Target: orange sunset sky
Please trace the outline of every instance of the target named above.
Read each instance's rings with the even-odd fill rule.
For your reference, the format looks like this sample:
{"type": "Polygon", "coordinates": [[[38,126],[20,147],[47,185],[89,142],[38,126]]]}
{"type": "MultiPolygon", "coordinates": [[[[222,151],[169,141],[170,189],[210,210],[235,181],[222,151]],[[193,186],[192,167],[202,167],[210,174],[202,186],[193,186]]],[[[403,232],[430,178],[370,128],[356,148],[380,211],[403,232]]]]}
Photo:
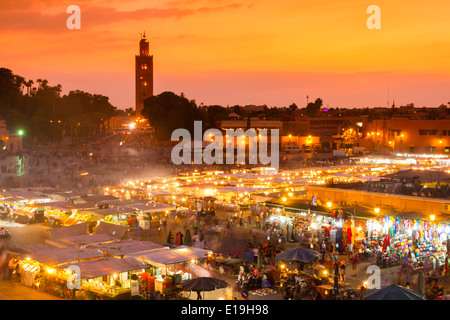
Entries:
{"type": "Polygon", "coordinates": [[[413,102],[417,106],[436,106],[450,102],[450,2],[446,0],[377,0],[373,1],[357,0],[256,0],[252,1],[226,0],[147,1],[135,0],[0,0],[0,67],[5,67],[28,79],[46,78],[51,85],[62,84],[63,93],[77,89],[109,96],[112,104],[118,108],[134,107],[134,57],[138,52],[139,35],[145,30],[150,43],[150,51],[154,58],[154,95],[164,91],[183,92],[188,99],[195,99],[197,103],[228,105],[253,103],[274,106],[287,106],[294,102],[300,107],[306,106],[306,94],[310,100],[321,97],[325,106],[345,108],[387,106],[394,99],[397,106],[413,102]],[[66,26],[67,6],[77,4],[81,9],[81,30],[69,30],[66,26]],[[366,25],[368,5],[378,5],[381,10],[381,30],[369,30],[366,25]]]}

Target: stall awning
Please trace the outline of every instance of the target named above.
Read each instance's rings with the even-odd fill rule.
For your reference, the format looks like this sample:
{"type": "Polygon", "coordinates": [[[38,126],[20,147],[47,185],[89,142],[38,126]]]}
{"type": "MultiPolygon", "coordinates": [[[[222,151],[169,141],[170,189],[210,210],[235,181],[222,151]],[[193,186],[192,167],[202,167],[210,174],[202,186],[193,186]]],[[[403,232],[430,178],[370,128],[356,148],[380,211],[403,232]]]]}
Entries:
{"type": "Polygon", "coordinates": [[[73,225],[49,230],[52,239],[65,243],[73,245],[82,245],[95,244],[114,241],[123,238],[129,228],[126,226],[117,225],[101,221],[92,235],[88,233],[87,223],[85,222],[73,225]]]}
{"type": "Polygon", "coordinates": [[[164,203],[158,202],[148,202],[144,204],[143,203],[139,204],[131,205],[131,207],[144,213],[150,213],[168,211],[172,211],[176,210],[176,206],[164,203]]]}
{"type": "Polygon", "coordinates": [[[40,251],[25,255],[25,256],[40,263],[50,266],[55,266],[68,263],[100,258],[104,257],[102,253],[97,251],[84,248],[53,248],[40,251]]]}
{"type": "Polygon", "coordinates": [[[105,202],[110,201],[117,200],[120,198],[110,195],[101,195],[97,196],[85,196],[81,197],[82,200],[86,202],[97,203],[101,202],[105,202]]]}
{"type": "Polygon", "coordinates": [[[79,211],[79,214],[92,214],[103,217],[111,215],[117,215],[126,214],[134,211],[136,210],[131,207],[112,207],[114,208],[109,207],[109,208],[100,209],[84,210],[79,211]]]}
{"type": "Polygon", "coordinates": [[[109,243],[101,244],[91,246],[89,247],[95,249],[112,256],[124,256],[135,253],[140,252],[155,250],[164,248],[164,246],[153,242],[147,241],[133,240],[129,240],[117,241],[109,243]]]}
{"type": "Polygon", "coordinates": [[[84,234],[86,235],[81,235],[69,237],[61,239],[58,239],[61,243],[66,244],[73,246],[79,246],[92,245],[102,243],[106,243],[111,242],[117,240],[117,238],[107,234],[84,234]]]}
{"type": "Polygon", "coordinates": [[[191,247],[187,246],[180,246],[176,248],[170,249],[153,250],[146,252],[139,252],[134,254],[130,254],[130,256],[134,257],[138,260],[149,264],[154,266],[161,267],[168,265],[189,261],[194,259],[198,259],[203,258],[211,251],[206,249],[196,248],[191,247]]]}
{"type": "Polygon", "coordinates": [[[96,208],[95,204],[89,203],[84,203],[74,204],[70,202],[47,202],[43,203],[35,204],[36,205],[50,209],[58,210],[63,211],[77,210],[88,209],[94,209],[96,208]]]}
{"type": "Polygon", "coordinates": [[[78,266],[80,269],[80,279],[91,279],[124,272],[134,271],[147,268],[150,266],[145,263],[139,261],[133,258],[126,258],[120,259],[109,257],[100,259],[96,260],[86,261],[70,264],[62,265],[57,268],[65,269],[71,266],[78,266]]]}
{"type": "Polygon", "coordinates": [[[86,222],[82,222],[84,223],[75,224],[75,225],[58,228],[48,230],[52,239],[56,240],[69,237],[87,234],[88,232],[88,227],[86,222]]]}
{"type": "Polygon", "coordinates": [[[142,191],[145,192],[147,195],[152,196],[167,196],[172,194],[169,192],[164,191],[160,190],[156,191],[157,190],[150,191],[144,190],[146,191],[142,191]]]}
{"type": "Polygon", "coordinates": [[[260,188],[242,187],[226,187],[222,188],[217,188],[218,192],[223,193],[243,193],[248,192],[246,193],[260,192],[265,190],[267,189],[260,188]]]}
{"type": "Polygon", "coordinates": [[[29,254],[46,250],[53,249],[55,248],[55,246],[48,244],[36,243],[34,243],[29,245],[18,247],[16,247],[8,251],[20,254],[29,254]]]}

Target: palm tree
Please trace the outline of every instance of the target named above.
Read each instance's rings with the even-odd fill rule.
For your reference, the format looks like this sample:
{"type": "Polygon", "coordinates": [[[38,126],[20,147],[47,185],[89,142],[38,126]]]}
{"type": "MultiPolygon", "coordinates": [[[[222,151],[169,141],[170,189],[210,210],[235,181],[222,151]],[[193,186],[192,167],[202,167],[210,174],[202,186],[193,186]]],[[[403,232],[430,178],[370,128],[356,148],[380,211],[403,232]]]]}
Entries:
{"type": "Polygon", "coordinates": [[[31,95],[30,94],[31,88],[34,83],[34,81],[33,80],[29,80],[24,84],[27,88],[27,96],[31,95]]]}

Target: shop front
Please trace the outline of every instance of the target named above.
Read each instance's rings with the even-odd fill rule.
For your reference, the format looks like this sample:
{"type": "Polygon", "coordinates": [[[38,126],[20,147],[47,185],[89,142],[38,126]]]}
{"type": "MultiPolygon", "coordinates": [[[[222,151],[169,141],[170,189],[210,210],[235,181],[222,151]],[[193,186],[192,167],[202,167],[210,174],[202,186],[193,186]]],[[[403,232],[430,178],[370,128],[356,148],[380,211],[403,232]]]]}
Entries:
{"type": "Polygon", "coordinates": [[[445,266],[447,255],[447,242],[450,231],[450,224],[430,221],[423,219],[409,219],[396,216],[392,216],[384,215],[366,222],[367,235],[371,245],[376,252],[384,254],[385,259],[381,263],[390,263],[386,266],[396,265],[400,265],[403,257],[410,257],[413,265],[415,269],[424,269],[424,271],[430,271],[445,266]]]}
{"type": "Polygon", "coordinates": [[[60,266],[58,269],[62,274],[66,274],[66,281],[70,281],[74,286],[79,285],[74,294],[74,298],[78,300],[128,300],[135,296],[139,296],[139,290],[135,291],[134,288],[139,286],[138,277],[147,271],[150,266],[135,259],[130,257],[121,259],[110,257],[105,257],[97,260],[79,262],[60,266]],[[76,283],[78,277],[80,283],[76,283]]]}
{"type": "Polygon", "coordinates": [[[135,211],[135,221],[138,226],[145,230],[157,228],[164,222],[171,213],[176,212],[176,206],[165,203],[157,202],[146,202],[148,203],[130,205],[135,211]]]}
{"type": "Polygon", "coordinates": [[[44,218],[44,208],[38,205],[30,204],[26,204],[14,211],[13,216],[14,220],[19,223],[25,224],[32,223],[38,223],[43,222],[44,218]]]}
{"type": "Polygon", "coordinates": [[[199,266],[199,262],[210,254],[210,250],[185,246],[181,246],[171,249],[167,248],[163,249],[159,249],[129,254],[130,257],[134,257],[138,260],[151,266],[148,270],[147,274],[142,275],[141,278],[144,282],[145,289],[149,295],[157,292],[161,295],[171,295],[173,291],[179,289],[179,285],[182,281],[194,278],[197,271],[202,268],[199,266]]]}
{"type": "Polygon", "coordinates": [[[58,248],[49,246],[48,248],[28,254],[21,254],[13,253],[13,257],[9,262],[9,266],[11,271],[12,279],[17,281],[24,285],[64,298],[71,298],[72,292],[67,290],[66,282],[69,275],[63,270],[57,269],[62,265],[76,263],[82,261],[88,261],[102,258],[103,254],[97,251],[81,248],[58,248]]]}

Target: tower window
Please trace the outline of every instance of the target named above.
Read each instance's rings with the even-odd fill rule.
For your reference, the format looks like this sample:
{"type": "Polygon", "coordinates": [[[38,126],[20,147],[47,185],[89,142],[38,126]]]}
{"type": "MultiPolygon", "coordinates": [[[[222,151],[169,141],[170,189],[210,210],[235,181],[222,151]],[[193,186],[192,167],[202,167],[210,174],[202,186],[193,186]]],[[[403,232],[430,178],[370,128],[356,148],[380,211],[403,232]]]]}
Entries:
{"type": "Polygon", "coordinates": [[[141,69],[146,70],[148,68],[147,65],[148,64],[143,64],[142,66],[141,64],[141,69]]]}

